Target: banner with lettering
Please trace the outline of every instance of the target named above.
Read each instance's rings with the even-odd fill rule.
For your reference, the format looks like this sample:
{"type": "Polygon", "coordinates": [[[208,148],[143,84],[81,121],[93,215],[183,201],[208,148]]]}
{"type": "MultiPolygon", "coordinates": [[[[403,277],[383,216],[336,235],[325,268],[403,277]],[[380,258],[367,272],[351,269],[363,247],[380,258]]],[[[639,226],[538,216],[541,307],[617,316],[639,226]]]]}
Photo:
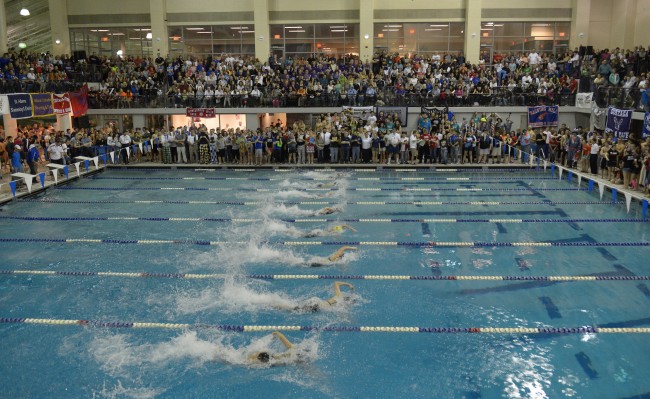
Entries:
{"type": "Polygon", "coordinates": [[[378,116],[380,112],[384,112],[385,115],[392,115],[397,114],[399,118],[401,127],[406,128],[408,120],[408,107],[388,106],[376,106],[375,109],[376,115],[378,116]]]}
{"type": "Polygon", "coordinates": [[[70,101],[68,93],[62,94],[53,94],[53,103],[54,113],[58,115],[66,114],[71,112],[71,108],[70,101]]]}
{"type": "Polygon", "coordinates": [[[437,130],[437,127],[442,125],[446,121],[450,120],[449,118],[450,114],[448,106],[444,108],[426,107],[421,107],[420,113],[424,113],[428,116],[431,121],[432,127],[433,130],[437,130]]]}
{"type": "Polygon", "coordinates": [[[88,108],[88,102],[87,98],[88,92],[88,85],[84,83],[84,86],[77,92],[69,92],[70,103],[73,116],[78,117],[83,115],[87,112],[88,108]]]}
{"type": "MultiPolygon", "coordinates": [[[[643,139],[650,137],[650,112],[646,112],[645,114],[642,132],[642,135],[643,139]]],[[[650,171],[647,172],[650,173],[650,171]]]]}
{"type": "Polygon", "coordinates": [[[576,98],[575,106],[578,108],[582,108],[591,109],[592,105],[593,97],[593,93],[577,93],[576,98]]]}
{"type": "Polygon", "coordinates": [[[537,106],[535,107],[528,107],[528,126],[534,128],[551,126],[552,127],[558,127],[559,110],[559,106],[537,106]]]}
{"type": "Polygon", "coordinates": [[[187,108],[186,111],[186,116],[190,117],[205,118],[214,118],[216,114],[215,113],[215,109],[213,108],[187,108]]]}
{"type": "Polygon", "coordinates": [[[608,108],[605,130],[606,133],[614,133],[614,136],[623,139],[627,139],[629,135],[632,118],[633,110],[629,110],[621,109],[613,107],[608,108]]]}
{"type": "Polygon", "coordinates": [[[0,95],[0,115],[8,114],[9,112],[9,110],[8,99],[6,95],[0,95]]]}
{"type": "Polygon", "coordinates": [[[22,119],[32,117],[32,107],[31,98],[29,94],[8,94],[9,109],[11,117],[14,119],[22,119]]]}
{"type": "Polygon", "coordinates": [[[30,94],[32,103],[32,108],[33,116],[38,117],[54,115],[54,111],[52,101],[52,93],[33,93],[35,94],[30,94]]]}

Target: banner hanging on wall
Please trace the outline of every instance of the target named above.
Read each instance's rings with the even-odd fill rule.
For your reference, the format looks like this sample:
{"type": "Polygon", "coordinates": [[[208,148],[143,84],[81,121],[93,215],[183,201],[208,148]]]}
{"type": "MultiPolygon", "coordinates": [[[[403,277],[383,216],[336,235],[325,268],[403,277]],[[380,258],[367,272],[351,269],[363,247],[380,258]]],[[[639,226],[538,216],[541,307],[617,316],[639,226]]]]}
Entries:
{"type": "Polygon", "coordinates": [[[642,132],[642,135],[643,139],[650,137],[650,112],[646,112],[645,114],[642,132]]]}
{"type": "Polygon", "coordinates": [[[52,99],[52,93],[33,93],[35,94],[30,94],[31,98],[32,106],[32,110],[33,116],[38,117],[49,116],[54,114],[52,99]]]}
{"type": "Polygon", "coordinates": [[[22,119],[32,117],[32,105],[31,98],[29,94],[8,94],[9,112],[13,119],[22,119]]]}
{"type": "Polygon", "coordinates": [[[71,108],[70,101],[68,93],[62,94],[53,94],[53,105],[54,113],[58,115],[67,114],[71,112],[71,108]]]}
{"type": "Polygon", "coordinates": [[[606,133],[614,133],[615,137],[623,139],[627,139],[629,135],[632,118],[633,110],[620,109],[613,107],[608,108],[605,130],[606,133]]]}
{"type": "Polygon", "coordinates": [[[559,106],[537,106],[535,107],[528,107],[528,123],[529,127],[535,128],[542,127],[558,127],[559,106]]]}
{"type": "Polygon", "coordinates": [[[213,118],[216,116],[215,109],[213,108],[187,108],[186,111],[186,116],[196,118],[213,118]]]}

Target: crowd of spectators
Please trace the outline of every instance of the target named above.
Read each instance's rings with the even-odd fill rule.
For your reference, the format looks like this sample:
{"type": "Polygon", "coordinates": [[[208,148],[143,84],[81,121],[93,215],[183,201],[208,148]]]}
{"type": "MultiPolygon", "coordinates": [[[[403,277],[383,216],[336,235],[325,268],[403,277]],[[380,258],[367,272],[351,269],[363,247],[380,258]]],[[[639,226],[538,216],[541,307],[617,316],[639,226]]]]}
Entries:
{"type": "Polygon", "coordinates": [[[531,156],[585,172],[590,172],[634,190],[645,188],[647,194],[650,165],[650,138],[642,140],[632,134],[628,140],[618,140],[608,134],[587,131],[580,127],[573,129],[563,125],[558,128],[514,129],[512,121],[495,113],[474,114],[471,118],[432,121],[426,112],[419,116],[416,130],[404,131],[397,114],[364,112],[355,114],[349,109],[339,113],[321,115],[312,127],[300,121],[284,127],[280,122],[262,129],[209,129],[202,125],[171,127],[167,129],[140,129],[120,132],[110,125],[100,129],[75,129],[57,133],[52,126],[36,125],[24,128],[14,137],[0,138],[0,155],[4,172],[20,171],[25,162],[33,174],[38,162],[71,163],[76,156],[107,157],[113,151],[116,162],[140,162],[213,164],[217,165],[310,164],[444,164],[530,163],[531,156]]]}
{"type": "Polygon", "coordinates": [[[504,54],[481,54],[478,64],[468,64],[462,54],[407,55],[379,53],[365,63],[355,55],[276,59],[275,55],[264,61],[225,54],[218,57],[199,58],[190,56],[144,58],[135,56],[105,57],[93,54],[82,60],[67,56],[10,51],[0,58],[0,93],[51,91],[71,91],[85,82],[92,82],[89,103],[91,108],[311,106],[372,105],[447,106],[494,106],[551,104],[574,105],[576,92],[593,92],[599,106],[614,105],[638,109],[648,108],[650,52],[641,46],[631,50],[605,49],[581,56],[576,48],[557,55],[534,51],[504,54]]]}

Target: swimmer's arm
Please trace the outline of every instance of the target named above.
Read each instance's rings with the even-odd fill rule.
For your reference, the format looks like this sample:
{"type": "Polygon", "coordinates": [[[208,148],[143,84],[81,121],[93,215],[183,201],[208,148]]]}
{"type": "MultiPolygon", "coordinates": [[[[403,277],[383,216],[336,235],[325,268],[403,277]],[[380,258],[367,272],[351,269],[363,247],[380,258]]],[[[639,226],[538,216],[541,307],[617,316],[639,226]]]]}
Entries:
{"type": "Polygon", "coordinates": [[[276,332],[278,331],[272,333],[277,338],[284,344],[287,349],[291,349],[293,346],[293,344],[280,332],[276,332]]]}
{"type": "Polygon", "coordinates": [[[354,286],[352,284],[345,282],[336,282],[334,283],[335,297],[339,297],[341,294],[340,286],[345,286],[352,290],[354,289],[354,286]]]}
{"type": "Polygon", "coordinates": [[[356,247],[348,246],[344,246],[331,255],[327,258],[331,261],[335,261],[339,259],[344,255],[345,251],[352,250],[356,250],[357,248],[356,247]]]}
{"type": "Polygon", "coordinates": [[[345,223],[342,227],[347,229],[353,232],[357,232],[357,230],[351,226],[346,224],[345,223]]]}

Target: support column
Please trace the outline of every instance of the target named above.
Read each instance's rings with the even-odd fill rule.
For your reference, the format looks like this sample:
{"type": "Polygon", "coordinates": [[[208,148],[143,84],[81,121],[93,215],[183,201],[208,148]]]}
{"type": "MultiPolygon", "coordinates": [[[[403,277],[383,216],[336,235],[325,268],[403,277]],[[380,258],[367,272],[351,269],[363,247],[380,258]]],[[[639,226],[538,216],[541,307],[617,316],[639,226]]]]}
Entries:
{"type": "Polygon", "coordinates": [[[17,120],[12,118],[10,114],[4,114],[2,117],[5,133],[5,137],[11,136],[15,138],[17,135],[18,130],[17,127],[17,120]]]}
{"type": "Polygon", "coordinates": [[[56,115],[57,120],[56,127],[57,131],[65,131],[72,128],[72,123],[70,114],[65,114],[61,115],[56,115]]]}
{"type": "Polygon", "coordinates": [[[465,26],[464,33],[465,37],[464,44],[464,53],[466,61],[474,64],[478,63],[480,54],[481,26],[482,0],[465,0],[465,26]]]}
{"type": "Polygon", "coordinates": [[[270,40],[269,11],[268,0],[254,0],[254,19],[255,41],[255,57],[260,60],[261,63],[267,62],[270,54],[270,40]]]}
{"type": "Polygon", "coordinates": [[[67,4],[66,0],[48,0],[51,30],[51,37],[52,53],[56,55],[71,54],[70,36],[68,22],[67,4]]]}
{"type": "Polygon", "coordinates": [[[5,3],[3,0],[0,4],[0,56],[6,52],[7,52],[8,48],[7,21],[6,20],[6,8],[5,3]]]}
{"type": "Polygon", "coordinates": [[[152,40],[152,47],[153,57],[155,58],[159,55],[166,57],[169,52],[169,44],[166,9],[166,0],[150,0],[150,13],[152,40]]]}
{"type": "Polygon", "coordinates": [[[359,51],[360,59],[364,62],[371,62],[373,57],[374,51],[374,0],[359,0],[359,18],[360,16],[359,39],[360,47],[359,51]]]}
{"type": "Polygon", "coordinates": [[[571,50],[580,46],[585,46],[590,44],[589,39],[589,26],[591,10],[591,0],[572,0],[572,10],[571,33],[569,46],[571,50]]]}

